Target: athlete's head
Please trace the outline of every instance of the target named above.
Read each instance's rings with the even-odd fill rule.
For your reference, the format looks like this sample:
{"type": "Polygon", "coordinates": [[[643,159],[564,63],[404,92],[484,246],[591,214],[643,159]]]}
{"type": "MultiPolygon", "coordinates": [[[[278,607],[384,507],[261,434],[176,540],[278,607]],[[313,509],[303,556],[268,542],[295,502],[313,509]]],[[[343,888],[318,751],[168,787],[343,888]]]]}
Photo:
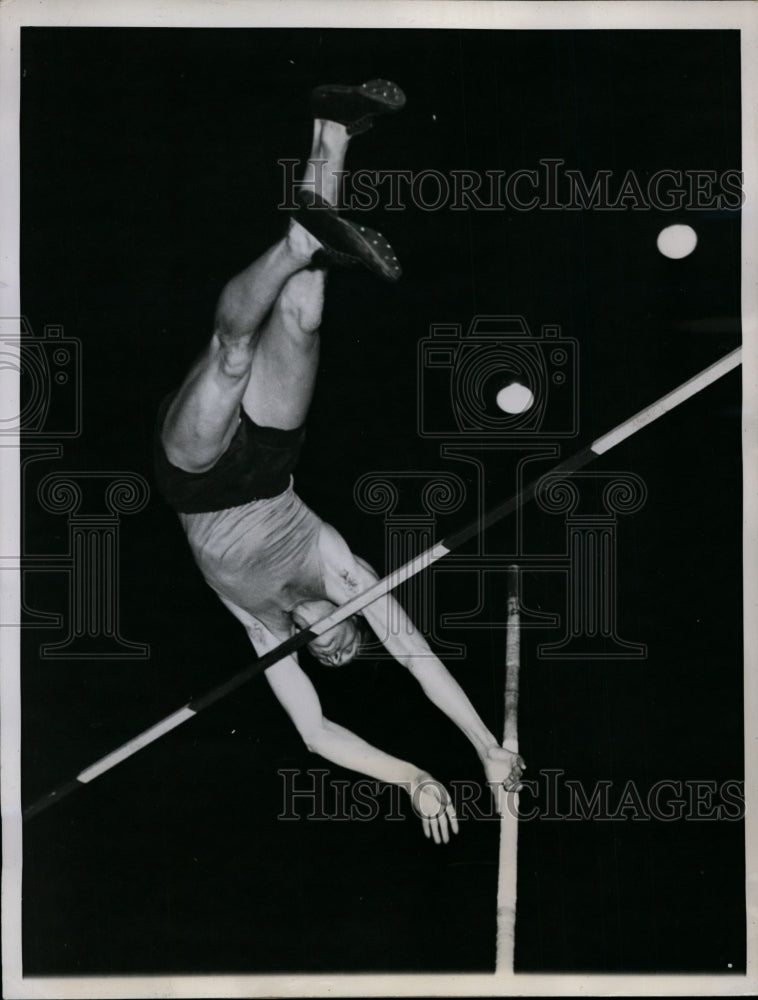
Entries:
{"type": "MultiPolygon", "coordinates": [[[[314,639],[308,646],[313,656],[324,665],[334,667],[341,666],[353,660],[359,649],[361,641],[361,630],[355,618],[351,617],[314,639]]],[[[336,605],[326,600],[305,601],[296,607],[291,613],[292,620],[298,628],[306,628],[327,616],[335,610],[336,605]]]]}

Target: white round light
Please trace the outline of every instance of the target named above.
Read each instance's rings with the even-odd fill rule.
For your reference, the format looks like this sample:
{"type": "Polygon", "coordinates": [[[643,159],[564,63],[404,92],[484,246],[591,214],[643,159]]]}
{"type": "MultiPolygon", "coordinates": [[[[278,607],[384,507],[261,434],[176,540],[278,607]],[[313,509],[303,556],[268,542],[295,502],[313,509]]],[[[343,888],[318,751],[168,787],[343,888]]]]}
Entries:
{"type": "Polygon", "coordinates": [[[677,224],[666,227],[658,233],[657,242],[658,250],[665,256],[671,259],[680,259],[692,253],[697,244],[697,236],[694,230],[688,225],[677,224]]]}
{"type": "Polygon", "coordinates": [[[500,390],[496,397],[497,406],[503,411],[512,414],[518,414],[524,412],[530,408],[534,402],[534,398],[533,394],[529,388],[517,382],[513,382],[500,390]]]}

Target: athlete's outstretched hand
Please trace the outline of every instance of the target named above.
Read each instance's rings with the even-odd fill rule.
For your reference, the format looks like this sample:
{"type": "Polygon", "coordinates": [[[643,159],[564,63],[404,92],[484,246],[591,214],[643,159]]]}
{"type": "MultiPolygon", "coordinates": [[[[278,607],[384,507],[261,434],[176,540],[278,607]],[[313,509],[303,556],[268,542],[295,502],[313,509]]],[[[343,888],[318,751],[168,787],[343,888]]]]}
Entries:
{"type": "Polygon", "coordinates": [[[414,811],[421,818],[425,837],[434,839],[435,843],[449,843],[451,829],[453,833],[458,834],[458,824],[455,811],[446,789],[427,772],[421,770],[407,788],[409,793],[414,811]]]}
{"type": "Polygon", "coordinates": [[[523,759],[520,755],[496,745],[487,749],[482,757],[482,761],[489,786],[495,799],[499,814],[503,815],[504,803],[504,791],[518,791],[523,771],[526,766],[523,759]]]}

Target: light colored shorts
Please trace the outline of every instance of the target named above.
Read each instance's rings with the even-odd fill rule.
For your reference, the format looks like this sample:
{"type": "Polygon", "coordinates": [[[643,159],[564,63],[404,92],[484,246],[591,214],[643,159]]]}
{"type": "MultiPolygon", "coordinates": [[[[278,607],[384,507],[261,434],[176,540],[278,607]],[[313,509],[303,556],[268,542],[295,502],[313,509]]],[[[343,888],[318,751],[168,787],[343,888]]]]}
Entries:
{"type": "Polygon", "coordinates": [[[282,641],[292,634],[290,611],[305,600],[326,599],[322,560],[319,548],[319,539],[323,522],[295,493],[291,479],[288,490],[277,496],[218,511],[178,515],[187,535],[193,555],[207,582],[225,603],[230,602],[255,617],[282,641]]]}

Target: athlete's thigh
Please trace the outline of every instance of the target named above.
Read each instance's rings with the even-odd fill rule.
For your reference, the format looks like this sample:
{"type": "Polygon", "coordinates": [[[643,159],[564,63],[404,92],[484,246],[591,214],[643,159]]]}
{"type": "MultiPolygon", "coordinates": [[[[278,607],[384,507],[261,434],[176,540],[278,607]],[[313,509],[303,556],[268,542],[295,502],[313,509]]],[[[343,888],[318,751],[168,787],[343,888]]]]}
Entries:
{"type": "Polygon", "coordinates": [[[199,472],[211,467],[228,447],[239,422],[239,410],[247,379],[230,377],[224,370],[218,344],[215,338],[195,363],[174,397],[167,411],[161,430],[161,439],[168,458],[171,463],[190,472],[199,472]]]}
{"type": "Polygon", "coordinates": [[[314,393],[318,369],[319,347],[317,338],[309,345],[298,345],[288,338],[278,336],[276,332],[277,321],[273,317],[270,323],[261,333],[251,367],[250,374],[242,400],[243,407],[252,420],[259,425],[289,430],[302,426],[306,419],[314,393]]]}
{"type": "Polygon", "coordinates": [[[249,376],[242,403],[249,416],[260,425],[291,429],[301,426],[305,421],[313,396],[318,369],[320,344],[318,330],[320,326],[323,295],[323,277],[317,272],[301,271],[290,278],[261,330],[256,343],[249,376]]]}

